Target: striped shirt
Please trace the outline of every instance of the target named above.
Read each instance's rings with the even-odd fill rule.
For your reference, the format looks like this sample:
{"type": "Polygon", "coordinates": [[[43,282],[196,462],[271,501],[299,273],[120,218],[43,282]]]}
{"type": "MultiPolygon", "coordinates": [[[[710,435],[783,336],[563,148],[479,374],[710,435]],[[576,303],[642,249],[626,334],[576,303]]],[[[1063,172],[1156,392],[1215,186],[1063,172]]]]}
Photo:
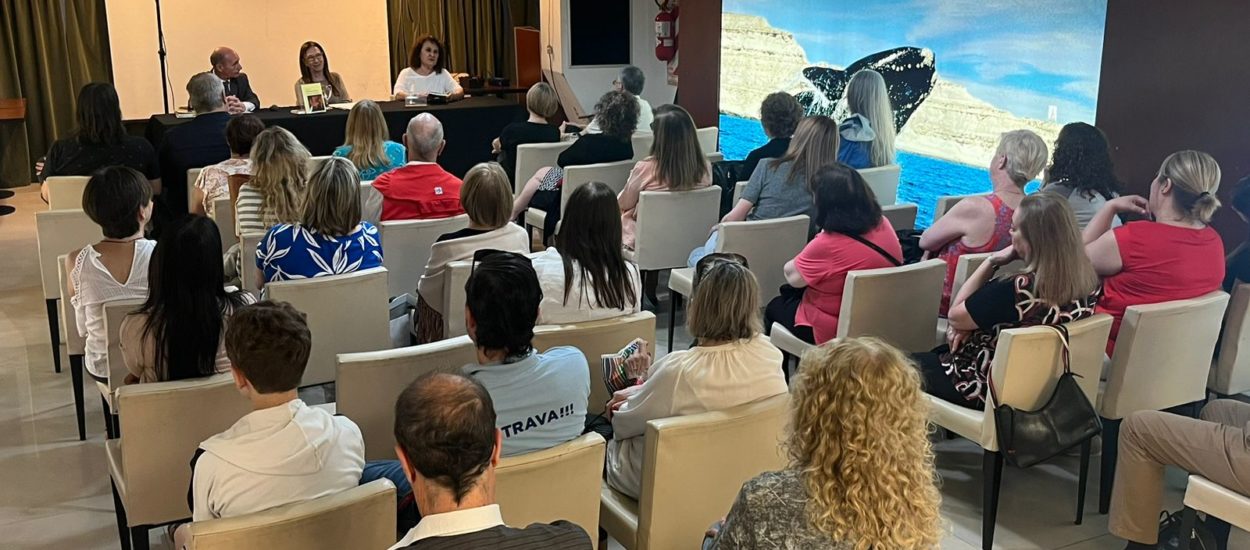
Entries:
{"type": "Polygon", "coordinates": [[[477,531],[462,534],[424,538],[402,548],[413,550],[469,550],[501,549],[514,550],[594,550],[589,537],[578,525],[564,520],[559,520],[551,524],[534,523],[522,529],[501,525],[477,531]]]}
{"type": "Polygon", "coordinates": [[[236,215],[237,233],[240,235],[254,233],[263,233],[267,230],[267,226],[263,221],[263,214],[262,209],[264,201],[263,196],[257,189],[250,184],[244,184],[239,189],[236,207],[236,215]]]}

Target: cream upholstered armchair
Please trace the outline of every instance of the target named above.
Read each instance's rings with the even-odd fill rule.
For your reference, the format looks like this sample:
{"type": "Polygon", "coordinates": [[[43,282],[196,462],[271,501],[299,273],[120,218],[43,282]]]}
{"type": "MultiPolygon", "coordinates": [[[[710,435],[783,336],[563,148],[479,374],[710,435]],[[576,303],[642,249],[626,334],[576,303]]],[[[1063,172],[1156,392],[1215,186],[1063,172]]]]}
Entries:
{"type": "MultiPolygon", "coordinates": [[[[806,244],[810,219],[805,215],[765,220],[720,223],[716,252],[737,253],[746,258],[748,266],[757,279],[761,298],[761,306],[766,305],[777,293],[777,289],[786,283],[782,266],[800,253],[806,244]]],[[[677,309],[681,306],[684,296],[691,296],[693,292],[692,283],[694,268],[674,269],[670,274],[668,284],[671,300],[668,331],[668,351],[672,351],[677,309]]]]}
{"type": "Polygon", "coordinates": [[[894,204],[882,205],[882,209],[883,215],[890,221],[891,225],[896,231],[903,230],[910,230],[915,229],[915,223],[918,211],[918,205],[911,203],[896,203],[894,204]]]}
{"type": "Polygon", "coordinates": [[[979,193],[975,194],[942,196],[938,197],[933,217],[934,223],[953,207],[958,202],[967,198],[974,197],[987,196],[987,193],[979,193]]]}
{"type": "MultiPolygon", "coordinates": [[[[963,254],[956,260],[956,268],[953,276],[950,296],[953,301],[962,287],[977,269],[995,253],[981,253],[963,254]]],[[[939,318],[935,334],[935,345],[940,345],[946,343],[946,333],[949,323],[947,318],[939,318]]],[[[999,269],[999,273],[1009,273],[1022,270],[1025,264],[1022,260],[1016,260],[999,269]]]]}
{"type": "Polygon", "coordinates": [[[306,315],[308,326],[312,334],[312,347],[307,366],[301,381],[302,386],[324,384],[335,380],[335,355],[342,353],[382,350],[390,347],[387,283],[387,269],[380,267],[347,274],[271,283],[266,285],[268,296],[271,300],[287,302],[306,315]]]}
{"type": "MultiPolygon", "coordinates": [[[[983,517],[982,534],[983,548],[990,550],[993,544],[1003,459],[997,436],[994,409],[998,404],[1006,404],[1020,410],[1033,411],[1044,405],[1054,392],[1055,385],[1063,371],[1061,339],[1057,330],[1042,326],[1002,330],[1000,334],[991,366],[991,377],[1002,403],[988,399],[984,410],[980,411],[953,404],[933,396],[928,396],[931,422],[972,441],[983,447],[983,517]]],[[[1083,392],[1092,404],[1097,398],[1099,376],[1104,348],[1111,328],[1112,318],[1104,313],[1065,325],[1069,334],[1069,364],[1083,392]]],[[[1090,441],[1081,446],[1081,466],[1078,481],[1076,524],[1082,523],[1089,459],[1091,450],[1090,441]]]]}
{"type": "Polygon", "coordinates": [[[572,145],[573,140],[550,143],[521,144],[517,146],[515,173],[515,181],[513,182],[514,194],[518,194],[523,187],[525,182],[535,175],[538,170],[544,167],[553,167],[557,165],[558,156],[572,145]]]}
{"type": "MultiPolygon", "coordinates": [[[[946,265],[942,260],[934,259],[902,266],[849,272],[846,278],[836,337],[845,338],[864,336],[877,337],[904,351],[927,351],[932,348],[932,337],[935,329],[946,265]]],[[[810,345],[799,339],[779,324],[774,323],[770,330],[772,342],[788,356],[799,357],[810,345]]]]}
{"type": "Polygon", "coordinates": [[[892,205],[896,202],[901,171],[901,167],[895,163],[889,165],[857,170],[873,192],[878,203],[883,206],[892,205]]]}
{"type": "Polygon", "coordinates": [[[708,229],[718,222],[721,187],[713,186],[685,191],[644,191],[640,195],[636,209],[635,243],[634,250],[624,250],[626,258],[636,263],[641,274],[644,295],[654,303],[659,271],[685,266],[691,250],[705,243],[708,229]]]}
{"type": "Polygon", "coordinates": [[[1127,415],[1140,410],[1163,410],[1185,406],[1191,407],[1191,416],[1197,416],[1198,405],[1207,398],[1207,384],[1212,357],[1229,296],[1220,290],[1196,298],[1128,307],[1124,314],[1098,405],[1103,424],[1099,510],[1105,514],[1109,508],[1118,451],[1118,435],[1121,422],[1127,415]]]}
{"type": "Polygon", "coordinates": [[[130,548],[128,540],[133,542],[135,550],[147,550],[149,528],[190,518],[187,493],[191,478],[190,461],[202,441],[227,429],[251,410],[251,403],[236,390],[231,374],[219,374],[203,379],[129,385],[117,389],[116,398],[124,437],[106,441],[105,447],[120,535],[126,548],[130,548]]]}
{"type": "Polygon", "coordinates": [[[1250,531],[1250,497],[1230,490],[1201,476],[1191,474],[1188,479],[1184,500],[1184,509],[1181,533],[1189,533],[1196,522],[1196,512],[1200,511],[1206,514],[1220,519],[1242,530],[1250,531]]]}
{"type": "Polygon", "coordinates": [[[238,237],[235,232],[236,223],[234,206],[228,197],[223,197],[214,200],[212,217],[217,226],[222,245],[222,251],[223,255],[227,252],[230,247],[239,242],[238,237]]]}
{"type": "Polygon", "coordinates": [[[455,338],[416,346],[357,353],[342,353],[337,356],[336,389],[336,412],[354,421],[363,433],[366,460],[394,459],[395,442],[393,431],[395,403],[402,392],[412,381],[429,372],[445,372],[458,373],[461,367],[476,360],[475,347],[466,335],[455,338]]]}
{"type": "Polygon", "coordinates": [[[1218,353],[1211,369],[1207,389],[1221,398],[1250,391],[1250,283],[1240,283],[1234,289],[1225,315],[1218,353]]]}
{"type": "MultiPolygon", "coordinates": [[[[57,300],[61,298],[61,287],[58,280],[57,258],[68,254],[73,251],[103,239],[102,229],[92,221],[81,208],[81,198],[80,204],[72,210],[64,210],[40,211],[35,213],[37,244],[41,281],[47,311],[50,340],[53,358],[54,370],[59,373],[61,369],[59,346],[63,341],[58,320],[57,300]]],[[[74,324],[66,327],[75,328],[74,324]]]]}
{"type": "Polygon", "coordinates": [[[394,544],[396,530],[395,487],[389,480],[381,479],[334,494],[306,501],[294,503],[247,515],[190,523],[189,550],[305,550],[311,548],[341,548],[382,549],[394,544]]]}
{"type": "MultiPolygon", "coordinates": [[[[578,188],[592,182],[600,182],[607,185],[619,194],[624,188],[631,172],[636,163],[633,159],[621,161],[574,166],[570,166],[564,169],[564,178],[561,188],[559,210],[562,219],[568,201],[574,191],[578,188]]],[[[526,227],[532,231],[533,227],[543,228],[548,212],[539,208],[529,207],[524,214],[524,220],[526,227]]],[[[550,241],[552,235],[543,234],[544,243],[550,241]]]]}
{"type": "Polygon", "coordinates": [[[261,232],[249,233],[239,235],[240,253],[238,269],[241,289],[248,291],[254,295],[260,295],[260,288],[257,283],[258,271],[256,264],[256,254],[259,243],[266,234],[261,232]]]}
{"type": "Polygon", "coordinates": [[[698,548],[708,526],[728,512],[742,484],[762,472],[783,469],[787,462],[780,445],[789,413],[790,394],[783,394],[726,410],[648,421],[641,498],[635,500],[603,484],[601,492],[600,525],[627,550],[698,548]]]}
{"type": "Polygon", "coordinates": [[[596,540],[599,521],[599,498],[606,443],[600,435],[592,432],[571,441],[544,450],[503,458],[496,469],[496,500],[508,525],[522,527],[536,522],[547,523],[562,519],[570,521],[580,526],[592,540],[596,540]]]}
{"type": "MultiPolygon", "coordinates": [[[[62,255],[57,258],[59,284],[62,294],[59,303],[60,318],[66,346],[66,354],[70,363],[71,381],[79,439],[85,441],[85,409],[83,383],[83,377],[85,346],[85,339],[78,333],[76,313],[68,298],[70,280],[65,266],[67,255],[62,255]]],[[[102,402],[105,414],[106,433],[111,435],[113,426],[112,421],[108,413],[107,404],[102,402]]],[[[59,351],[55,347],[53,351],[59,355],[59,351]]]]}
{"type": "Polygon", "coordinates": [[[44,182],[47,188],[49,210],[82,210],[82,198],[89,176],[53,176],[47,178],[44,182]]]}
{"type": "MultiPolygon", "coordinates": [[[[590,371],[590,395],[587,408],[589,414],[601,413],[610,396],[607,392],[600,361],[602,355],[615,354],[636,338],[642,338],[650,342],[654,340],[655,330],[655,315],[649,312],[641,311],[634,314],[612,318],[564,325],[541,325],[535,328],[534,347],[541,351],[557,346],[571,346],[581,350],[587,359],[590,371]]],[[[648,352],[655,354],[654,343],[650,343],[648,352]]]]}
{"type": "Polygon", "coordinates": [[[381,219],[382,206],[383,198],[380,192],[373,187],[373,180],[367,180],[360,183],[360,193],[361,215],[362,221],[368,221],[376,226],[380,223],[381,219]]]}
{"type": "Polygon", "coordinates": [[[431,253],[431,245],[442,235],[468,227],[469,219],[466,213],[458,216],[437,219],[403,220],[380,222],[379,231],[384,252],[383,266],[388,270],[388,295],[393,297],[406,293],[416,295],[417,282],[424,273],[431,253]]]}

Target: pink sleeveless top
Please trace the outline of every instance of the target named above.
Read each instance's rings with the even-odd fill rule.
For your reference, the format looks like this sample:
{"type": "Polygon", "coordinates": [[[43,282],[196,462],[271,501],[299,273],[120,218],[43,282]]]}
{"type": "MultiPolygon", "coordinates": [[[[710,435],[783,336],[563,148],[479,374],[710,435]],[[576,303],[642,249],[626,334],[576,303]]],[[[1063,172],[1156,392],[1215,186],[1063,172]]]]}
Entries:
{"type": "Polygon", "coordinates": [[[994,194],[982,197],[990,202],[995,212],[994,228],[991,236],[986,244],[976,247],[967,246],[962,241],[962,237],[954,239],[943,248],[937,257],[947,262],[947,272],[944,283],[942,299],[940,309],[940,315],[945,318],[950,305],[952,285],[958,260],[963,254],[993,252],[1006,248],[1011,242],[1010,229],[1014,210],[994,194]]]}

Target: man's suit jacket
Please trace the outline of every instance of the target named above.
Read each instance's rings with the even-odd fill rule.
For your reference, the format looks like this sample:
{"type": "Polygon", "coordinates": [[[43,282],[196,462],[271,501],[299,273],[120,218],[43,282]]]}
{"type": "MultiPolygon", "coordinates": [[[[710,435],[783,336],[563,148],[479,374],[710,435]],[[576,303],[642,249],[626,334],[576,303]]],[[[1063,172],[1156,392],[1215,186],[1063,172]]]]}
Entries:
{"type": "Polygon", "coordinates": [[[262,108],[258,97],[251,87],[248,77],[245,73],[241,73],[233,79],[223,80],[226,96],[236,96],[240,101],[252,103],[257,109],[262,108]]]}

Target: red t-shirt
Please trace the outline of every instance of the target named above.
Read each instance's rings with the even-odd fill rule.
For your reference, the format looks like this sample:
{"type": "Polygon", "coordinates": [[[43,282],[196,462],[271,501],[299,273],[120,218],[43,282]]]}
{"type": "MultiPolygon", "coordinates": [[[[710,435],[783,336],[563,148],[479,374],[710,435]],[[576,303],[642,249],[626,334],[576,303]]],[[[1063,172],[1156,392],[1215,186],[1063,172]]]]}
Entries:
{"type": "Polygon", "coordinates": [[[1194,229],[1153,222],[1144,221],[1126,224],[1113,230],[1123,267],[1120,272],[1103,280],[1104,295],[1097,305],[1097,312],[1111,314],[1114,319],[1106,351],[1108,355],[1112,354],[1122,319],[1127,307],[1142,304],[1150,304],[1198,297],[1221,288],[1225,268],[1223,243],[1214,228],[1194,229]]]}
{"type": "Polygon", "coordinates": [[[383,196],[381,221],[444,218],[465,213],[460,201],[461,180],[434,163],[409,164],[386,173],[374,180],[373,187],[383,196]]]}
{"type": "MultiPolygon", "coordinates": [[[[836,337],[846,276],[850,271],[892,267],[896,265],[871,248],[845,235],[820,231],[795,259],[795,267],[808,285],[798,308],[795,321],[796,325],[812,327],[817,345],[836,337]]],[[[894,229],[884,216],[879,225],[861,237],[883,249],[897,259],[902,259],[901,247],[894,229]]]]}

